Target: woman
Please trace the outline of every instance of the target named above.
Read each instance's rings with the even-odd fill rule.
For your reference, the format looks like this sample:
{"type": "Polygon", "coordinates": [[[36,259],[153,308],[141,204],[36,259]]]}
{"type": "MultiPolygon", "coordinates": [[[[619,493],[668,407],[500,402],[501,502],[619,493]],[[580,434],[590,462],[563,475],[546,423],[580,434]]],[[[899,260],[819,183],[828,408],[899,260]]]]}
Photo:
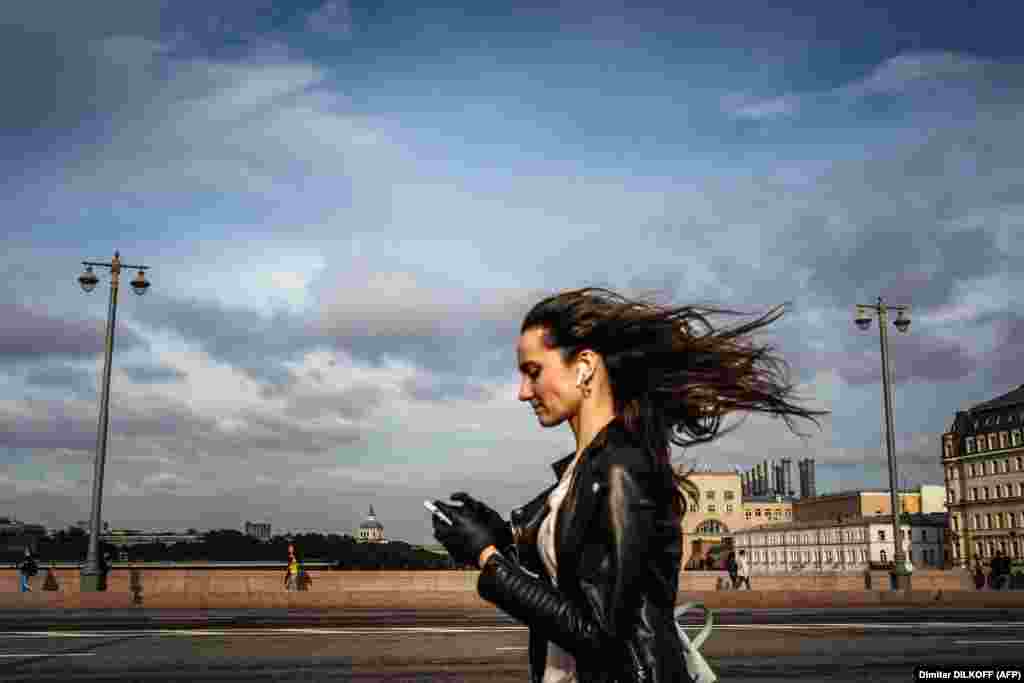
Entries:
{"type": "Polygon", "coordinates": [[[779,317],[773,314],[732,330],[714,331],[703,313],[732,313],[714,309],[670,308],[624,298],[608,290],[588,288],[561,293],[539,302],[522,323],[517,350],[521,382],[518,399],[529,402],[543,428],[570,423],[577,449],[552,465],[558,482],[512,514],[510,524],[487,506],[461,492],[452,496],[461,506],[434,501],[452,523],[433,518],[435,535],[456,561],[480,566],[479,594],[530,627],[529,655],[531,678],[535,683],[617,681],[689,681],[673,616],[681,558],[681,524],[685,490],[692,496],[695,488],[670,468],[670,442],[684,447],[716,438],[723,416],[736,411],[760,411],[783,417],[792,429],[791,414],[811,419],[813,414],[786,401],[792,389],[777,372],[778,361],[747,341],[747,333],[779,317]]]}

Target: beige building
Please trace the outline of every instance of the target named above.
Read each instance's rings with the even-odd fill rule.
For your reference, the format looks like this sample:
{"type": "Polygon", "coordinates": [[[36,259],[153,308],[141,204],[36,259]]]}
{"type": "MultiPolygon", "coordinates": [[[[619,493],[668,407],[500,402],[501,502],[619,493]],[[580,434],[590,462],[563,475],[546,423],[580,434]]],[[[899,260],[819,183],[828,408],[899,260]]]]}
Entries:
{"type": "MultiPolygon", "coordinates": [[[[793,521],[798,522],[829,521],[870,516],[891,515],[891,498],[889,490],[861,490],[822,495],[795,501],[793,505],[793,521]]],[[[900,502],[900,513],[917,514],[944,513],[943,487],[939,485],[922,485],[915,491],[899,491],[897,495],[900,502]]]]}
{"type": "MultiPolygon", "coordinates": [[[[687,513],[684,517],[682,534],[683,546],[683,567],[690,566],[704,558],[713,547],[729,542],[737,531],[770,521],[788,521],[792,519],[793,501],[779,496],[763,496],[743,499],[741,473],[725,471],[696,471],[688,474],[687,478],[698,490],[698,500],[689,500],[687,513]]],[[[685,469],[677,468],[681,473],[685,473],[685,469]]]]}
{"type": "MultiPolygon", "coordinates": [[[[746,550],[752,575],[833,572],[861,572],[873,565],[881,566],[893,560],[895,547],[891,515],[885,514],[785,523],[766,524],[738,531],[733,536],[734,548],[746,550]]],[[[908,514],[902,519],[900,540],[904,551],[916,567],[929,566],[938,568],[944,566],[946,514],[942,512],[927,514],[908,514]]]]}
{"type": "Polygon", "coordinates": [[[1021,538],[1024,519],[1024,384],[1012,391],[965,411],[957,412],[950,430],[942,437],[942,460],[945,476],[946,502],[950,512],[950,553],[953,561],[961,566],[971,566],[976,561],[987,563],[998,549],[1016,560],[1024,557],[1021,538]]]}

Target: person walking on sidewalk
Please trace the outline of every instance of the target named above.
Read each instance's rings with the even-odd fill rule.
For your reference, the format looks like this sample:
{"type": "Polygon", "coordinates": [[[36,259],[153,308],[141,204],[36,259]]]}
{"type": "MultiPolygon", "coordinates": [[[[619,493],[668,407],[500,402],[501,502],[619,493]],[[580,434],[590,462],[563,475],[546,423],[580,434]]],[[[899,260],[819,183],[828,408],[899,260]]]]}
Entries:
{"type": "Polygon", "coordinates": [[[302,567],[296,556],[294,545],[288,544],[288,563],[285,580],[285,587],[287,591],[297,591],[301,590],[300,578],[302,573],[302,567]]]}
{"type": "Polygon", "coordinates": [[[25,548],[25,555],[23,560],[19,566],[20,584],[20,592],[31,592],[30,579],[38,573],[38,566],[29,548],[25,548]]]}
{"type": "Polygon", "coordinates": [[[816,414],[788,402],[792,386],[766,348],[750,343],[747,334],[775,319],[774,315],[728,330],[715,329],[704,316],[722,311],[669,307],[627,299],[605,289],[589,288],[549,296],[531,309],[520,327],[516,363],[521,377],[518,399],[527,404],[543,429],[568,424],[575,438],[575,449],[551,465],[556,481],[505,521],[496,510],[462,492],[452,494],[453,503],[433,501],[446,519],[433,515],[434,536],[458,562],[479,566],[477,590],[481,597],[529,627],[529,680],[533,683],[679,683],[694,681],[674,613],[683,551],[681,529],[687,495],[696,495],[696,486],[670,464],[671,444],[687,447],[713,441],[724,417],[750,412],[770,413],[789,420],[816,414]]]}
{"type": "Polygon", "coordinates": [[[748,561],[745,554],[745,550],[741,549],[736,560],[736,572],[737,578],[735,586],[738,590],[745,582],[747,590],[751,590],[750,575],[750,569],[748,561]]]}

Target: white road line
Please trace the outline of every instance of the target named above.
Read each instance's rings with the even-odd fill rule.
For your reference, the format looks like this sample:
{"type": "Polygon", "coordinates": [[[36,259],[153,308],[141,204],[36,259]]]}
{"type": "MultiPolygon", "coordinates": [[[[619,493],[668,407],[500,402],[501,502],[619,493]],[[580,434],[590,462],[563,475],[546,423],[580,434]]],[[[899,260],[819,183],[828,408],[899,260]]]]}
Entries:
{"type": "Polygon", "coordinates": [[[287,635],[390,635],[397,633],[422,634],[437,633],[471,633],[526,632],[528,627],[522,627],[467,627],[459,628],[413,627],[372,628],[354,629],[300,628],[211,630],[205,629],[169,629],[86,631],[44,631],[0,632],[0,637],[44,638],[97,638],[139,636],[264,636],[287,635]]]}
{"type": "MultiPolygon", "coordinates": [[[[175,636],[182,637],[234,637],[304,635],[350,636],[413,634],[425,634],[520,633],[529,631],[526,626],[415,627],[395,627],[336,628],[282,628],[194,629],[190,628],[83,631],[22,631],[0,632],[0,638],[85,638],[144,637],[175,636]]],[[[784,630],[805,631],[809,630],[870,631],[913,631],[963,629],[975,630],[982,629],[1023,630],[1024,624],[1010,623],[970,623],[925,622],[921,623],[853,623],[753,624],[715,624],[713,632],[739,630],[756,630],[775,631],[784,630]]],[[[698,628],[701,624],[683,625],[684,628],[698,628]]]]}
{"type": "Polygon", "coordinates": [[[95,656],[96,653],[2,653],[0,657],[10,657],[14,658],[33,657],[62,657],[85,656],[95,656]]]}

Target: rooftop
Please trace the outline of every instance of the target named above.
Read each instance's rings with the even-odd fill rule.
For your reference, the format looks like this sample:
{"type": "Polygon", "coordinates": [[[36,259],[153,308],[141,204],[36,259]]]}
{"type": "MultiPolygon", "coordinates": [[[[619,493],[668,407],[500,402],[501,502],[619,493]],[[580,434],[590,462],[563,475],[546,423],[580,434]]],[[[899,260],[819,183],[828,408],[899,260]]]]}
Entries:
{"type": "MultiPolygon", "coordinates": [[[[862,526],[868,523],[892,524],[892,515],[846,516],[839,520],[815,520],[799,522],[787,522],[783,521],[760,525],[739,530],[733,532],[733,535],[761,531],[785,531],[821,528],[862,526]]],[[[918,513],[908,514],[904,513],[903,517],[908,518],[910,526],[947,526],[947,513],[918,513]]]]}

